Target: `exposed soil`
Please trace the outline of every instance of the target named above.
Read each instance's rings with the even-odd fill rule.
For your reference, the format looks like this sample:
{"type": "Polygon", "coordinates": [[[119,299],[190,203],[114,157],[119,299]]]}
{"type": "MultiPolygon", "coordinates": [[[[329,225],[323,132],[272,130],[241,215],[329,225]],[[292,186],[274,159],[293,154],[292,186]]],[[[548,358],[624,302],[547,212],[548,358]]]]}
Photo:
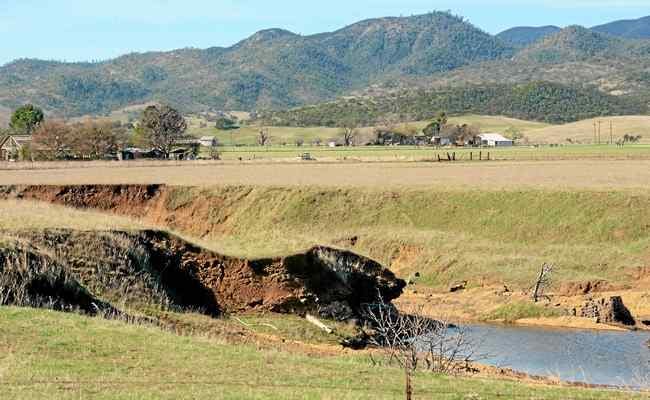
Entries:
{"type": "MultiPolygon", "coordinates": [[[[212,314],[263,311],[304,314],[310,312],[324,314],[329,317],[347,319],[359,316],[361,304],[375,301],[379,292],[386,301],[397,299],[406,283],[374,261],[348,252],[322,247],[316,247],[304,253],[281,258],[252,260],[229,257],[205,250],[167,233],[156,231],[128,232],[82,232],[56,230],[41,232],[16,232],[4,235],[5,242],[13,240],[14,245],[0,248],[0,257],[16,253],[17,264],[29,252],[34,255],[26,266],[28,270],[41,271],[52,270],[52,265],[65,273],[66,279],[89,293],[111,302],[155,304],[159,306],[197,310],[212,314]],[[339,314],[331,315],[333,310],[342,310],[339,314]]],[[[60,297],[66,297],[62,291],[60,297]]]]}
{"type": "Polygon", "coordinates": [[[574,296],[585,295],[593,293],[600,293],[623,289],[620,285],[615,285],[609,282],[601,280],[595,280],[597,281],[567,282],[562,284],[558,292],[558,295],[565,296],[574,296]]]}

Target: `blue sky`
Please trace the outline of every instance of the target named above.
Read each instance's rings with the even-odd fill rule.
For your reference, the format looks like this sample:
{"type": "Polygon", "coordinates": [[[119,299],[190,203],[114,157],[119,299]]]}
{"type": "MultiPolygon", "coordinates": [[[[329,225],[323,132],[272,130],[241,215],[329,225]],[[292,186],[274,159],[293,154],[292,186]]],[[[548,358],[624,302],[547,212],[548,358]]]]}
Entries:
{"type": "Polygon", "coordinates": [[[636,18],[650,14],[650,0],[391,0],[327,0],[317,2],[313,0],[0,0],[0,65],[21,57],[75,61],[102,60],[133,51],[164,50],[187,47],[229,46],[261,29],[280,27],[302,34],[330,31],[365,18],[419,14],[434,10],[448,10],[465,17],[480,28],[492,33],[517,25],[561,25],[579,24],[589,26],[624,18],[636,18]]]}

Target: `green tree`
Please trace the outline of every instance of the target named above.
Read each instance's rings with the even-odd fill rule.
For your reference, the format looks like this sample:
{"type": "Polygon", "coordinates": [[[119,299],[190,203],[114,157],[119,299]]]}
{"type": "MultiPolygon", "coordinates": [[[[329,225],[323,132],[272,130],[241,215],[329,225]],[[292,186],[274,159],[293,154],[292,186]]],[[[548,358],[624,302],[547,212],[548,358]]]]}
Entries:
{"type": "Polygon", "coordinates": [[[187,128],[187,122],[180,112],[166,105],[164,106],[150,106],[145,109],[141,117],[140,126],[144,128],[146,141],[153,149],[158,150],[167,158],[178,140],[182,138],[187,128]]]}
{"type": "Polygon", "coordinates": [[[44,121],[44,114],[41,109],[31,104],[27,104],[17,109],[12,115],[10,123],[10,127],[15,131],[22,134],[32,134],[37,127],[44,121]]]}
{"type": "Polygon", "coordinates": [[[215,125],[217,129],[222,130],[228,130],[236,128],[236,124],[235,123],[232,119],[224,117],[219,117],[216,121],[215,125]]]}
{"type": "Polygon", "coordinates": [[[521,130],[515,127],[509,127],[505,132],[505,136],[516,142],[522,141],[525,137],[521,130]]]}
{"type": "Polygon", "coordinates": [[[446,112],[440,112],[432,122],[426,126],[423,130],[424,135],[428,137],[428,138],[432,138],[439,135],[448,122],[448,118],[446,112]]]}

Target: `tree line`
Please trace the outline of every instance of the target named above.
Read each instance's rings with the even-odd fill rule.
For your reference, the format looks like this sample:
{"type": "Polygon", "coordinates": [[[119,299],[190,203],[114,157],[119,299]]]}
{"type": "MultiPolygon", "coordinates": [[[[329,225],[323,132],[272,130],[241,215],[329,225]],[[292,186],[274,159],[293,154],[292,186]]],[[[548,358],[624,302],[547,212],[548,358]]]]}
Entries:
{"type": "Polygon", "coordinates": [[[407,90],[369,97],[346,98],[316,105],[281,111],[259,112],[258,117],[264,124],[282,126],[318,126],[341,127],[350,121],[366,126],[374,126],[387,116],[392,116],[403,122],[411,121],[430,120],[435,118],[435,110],[446,110],[450,114],[468,114],[504,115],[515,118],[553,123],[566,123],[601,116],[643,114],[648,112],[648,105],[638,99],[610,95],[602,92],[596,88],[576,85],[570,86],[545,82],[534,82],[526,84],[456,87],[430,90],[407,90]]]}
{"type": "Polygon", "coordinates": [[[23,159],[41,160],[92,159],[114,158],[119,151],[131,146],[140,146],[159,152],[163,158],[169,158],[170,154],[181,139],[185,138],[187,123],[182,114],[174,108],[164,105],[160,106],[156,105],[147,107],[142,113],[137,125],[125,124],[119,121],[90,120],[71,124],[61,120],[46,120],[43,111],[34,105],[28,104],[15,110],[11,118],[9,129],[4,134],[31,136],[31,143],[21,149],[22,154],[16,156],[23,159]]]}

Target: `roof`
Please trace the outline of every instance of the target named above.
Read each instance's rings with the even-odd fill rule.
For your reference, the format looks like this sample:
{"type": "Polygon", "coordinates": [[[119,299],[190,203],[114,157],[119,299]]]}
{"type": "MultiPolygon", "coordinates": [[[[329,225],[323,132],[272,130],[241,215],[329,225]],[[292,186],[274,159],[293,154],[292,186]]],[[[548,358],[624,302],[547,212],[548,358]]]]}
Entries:
{"type": "Polygon", "coordinates": [[[213,136],[203,136],[198,140],[203,141],[211,141],[215,139],[217,139],[213,136]]]}
{"type": "Polygon", "coordinates": [[[500,142],[505,141],[512,142],[512,140],[505,137],[500,134],[494,133],[486,133],[478,135],[481,139],[481,140],[490,141],[500,142]]]}
{"type": "Polygon", "coordinates": [[[4,146],[9,140],[12,140],[16,145],[21,146],[31,142],[32,140],[32,136],[28,135],[7,135],[5,136],[0,138],[0,146],[4,146]]]}

